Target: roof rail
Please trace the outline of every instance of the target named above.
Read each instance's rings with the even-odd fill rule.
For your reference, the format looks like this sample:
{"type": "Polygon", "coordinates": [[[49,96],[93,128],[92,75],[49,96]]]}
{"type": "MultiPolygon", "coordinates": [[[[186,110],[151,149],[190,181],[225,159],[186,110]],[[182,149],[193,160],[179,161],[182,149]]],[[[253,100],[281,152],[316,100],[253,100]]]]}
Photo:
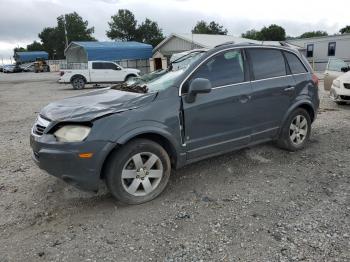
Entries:
{"type": "Polygon", "coordinates": [[[235,44],[235,42],[233,41],[227,41],[229,42],[225,42],[221,44],[215,46],[215,48],[222,46],[231,44],[235,44]]]}
{"type": "Polygon", "coordinates": [[[215,47],[215,48],[220,47],[226,45],[230,45],[234,44],[239,45],[253,45],[255,44],[256,46],[256,43],[250,42],[245,42],[235,43],[234,41],[230,41],[228,42],[227,42],[220,44],[216,46],[215,47]]]}

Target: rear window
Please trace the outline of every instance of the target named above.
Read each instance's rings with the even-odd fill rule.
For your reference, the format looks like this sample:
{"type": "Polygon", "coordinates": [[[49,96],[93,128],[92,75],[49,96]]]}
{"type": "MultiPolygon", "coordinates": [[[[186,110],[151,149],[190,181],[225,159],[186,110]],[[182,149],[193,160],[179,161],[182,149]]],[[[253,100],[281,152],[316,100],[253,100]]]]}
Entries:
{"type": "Polygon", "coordinates": [[[344,61],[340,59],[332,58],[334,59],[329,59],[329,61],[327,65],[327,70],[332,71],[341,72],[341,69],[344,67],[348,67],[348,64],[344,61]]]}
{"type": "Polygon", "coordinates": [[[256,80],[275,77],[282,76],[286,75],[285,61],[281,51],[274,49],[246,49],[249,55],[252,68],[255,79],[256,80]]]}
{"type": "Polygon", "coordinates": [[[290,68],[292,74],[305,73],[308,71],[306,69],[300,60],[296,55],[289,52],[285,52],[285,55],[290,68]]]}

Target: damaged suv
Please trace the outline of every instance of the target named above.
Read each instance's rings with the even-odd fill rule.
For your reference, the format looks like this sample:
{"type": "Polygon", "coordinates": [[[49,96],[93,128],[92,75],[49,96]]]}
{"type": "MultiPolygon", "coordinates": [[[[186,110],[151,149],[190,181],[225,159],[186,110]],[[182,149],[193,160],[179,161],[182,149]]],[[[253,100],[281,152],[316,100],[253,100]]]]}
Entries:
{"type": "Polygon", "coordinates": [[[186,67],[177,70],[170,66],[166,73],[148,81],[133,81],[48,104],[40,113],[31,132],[31,146],[33,150],[33,158],[39,167],[71,184],[87,190],[97,191],[100,179],[104,180],[113,196],[124,203],[137,204],[151,200],[158,196],[166,187],[172,170],[202,159],[271,140],[275,140],[279,146],[292,151],[298,150],[304,147],[310,137],[311,123],[315,120],[319,104],[318,89],[318,80],[305,59],[296,51],[283,47],[244,44],[240,45],[225,44],[202,53],[186,67]]]}

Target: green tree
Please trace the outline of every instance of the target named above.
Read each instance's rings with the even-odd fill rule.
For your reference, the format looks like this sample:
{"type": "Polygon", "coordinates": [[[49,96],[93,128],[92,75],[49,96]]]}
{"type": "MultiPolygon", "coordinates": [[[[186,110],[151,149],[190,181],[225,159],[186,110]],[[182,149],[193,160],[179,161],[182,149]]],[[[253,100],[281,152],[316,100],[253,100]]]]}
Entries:
{"type": "Polygon", "coordinates": [[[94,31],[94,27],[88,28],[88,21],[84,21],[82,17],[75,12],[63,15],[57,17],[57,26],[44,28],[40,34],[39,32],[39,37],[41,41],[44,50],[49,53],[49,55],[51,58],[55,56],[55,58],[60,59],[64,58],[64,51],[66,47],[65,26],[66,28],[68,44],[73,41],[94,41],[96,40],[92,35],[94,31]]]}
{"type": "Polygon", "coordinates": [[[261,31],[260,32],[262,41],[284,41],[286,38],[286,34],[284,28],[275,24],[273,24],[268,27],[263,27],[261,31]]]}
{"type": "Polygon", "coordinates": [[[284,28],[275,24],[271,25],[267,27],[263,27],[260,31],[254,30],[256,29],[249,30],[245,33],[242,34],[242,37],[255,40],[264,41],[284,41],[286,38],[286,34],[284,28]]]}
{"type": "Polygon", "coordinates": [[[261,40],[261,38],[260,31],[254,30],[256,29],[253,29],[246,31],[246,33],[242,33],[241,36],[244,38],[255,40],[261,40]]]}
{"type": "Polygon", "coordinates": [[[159,25],[155,22],[150,20],[151,19],[146,18],[144,22],[137,28],[137,35],[136,39],[139,41],[152,45],[154,47],[158,45],[164,38],[162,31],[158,26],[159,25]]]}
{"type": "Polygon", "coordinates": [[[348,25],[343,28],[339,30],[341,31],[339,31],[341,34],[350,33],[350,25],[348,25]]]}
{"type": "Polygon", "coordinates": [[[315,37],[324,36],[328,36],[328,33],[325,31],[309,31],[311,32],[306,32],[299,36],[299,38],[308,38],[315,37]]]}
{"type": "Polygon", "coordinates": [[[212,34],[227,35],[228,31],[221,25],[220,25],[214,21],[211,21],[208,25],[208,23],[202,20],[200,22],[199,20],[193,29],[192,28],[192,33],[201,34],[212,34]]]}
{"type": "Polygon", "coordinates": [[[27,51],[25,48],[21,47],[17,46],[19,47],[16,47],[13,49],[14,53],[19,52],[23,52],[27,51]]]}
{"type": "Polygon", "coordinates": [[[109,25],[109,29],[106,33],[107,37],[113,40],[130,41],[136,41],[145,43],[150,44],[154,47],[161,42],[164,38],[162,31],[159,27],[157,23],[147,18],[139,26],[133,13],[126,9],[119,9],[117,14],[112,16],[109,25]]]}
{"type": "Polygon", "coordinates": [[[108,22],[109,28],[106,33],[107,37],[113,40],[130,41],[136,40],[137,38],[137,21],[135,18],[134,14],[130,11],[126,9],[122,9],[118,10],[117,14],[112,16],[110,22],[108,22]]]}
{"type": "Polygon", "coordinates": [[[27,46],[27,50],[30,51],[42,51],[44,49],[42,44],[40,42],[34,41],[34,42],[28,45],[27,46]]]}
{"type": "MultiPolygon", "coordinates": [[[[57,41],[58,43],[59,39],[56,28],[50,27],[46,27],[48,28],[44,28],[40,34],[38,35],[41,41],[44,51],[46,51],[49,55],[50,58],[53,58],[54,54],[56,51],[58,44],[57,46],[57,41]]],[[[61,58],[63,57],[58,57],[61,58]]]]}

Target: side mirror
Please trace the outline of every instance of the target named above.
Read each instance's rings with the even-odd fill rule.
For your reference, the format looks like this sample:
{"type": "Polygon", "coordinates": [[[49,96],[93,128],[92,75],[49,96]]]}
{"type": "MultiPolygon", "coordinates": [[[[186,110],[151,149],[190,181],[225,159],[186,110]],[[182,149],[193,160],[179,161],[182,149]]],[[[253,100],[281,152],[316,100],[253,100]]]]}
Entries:
{"type": "Polygon", "coordinates": [[[207,79],[203,78],[197,78],[193,80],[192,80],[189,87],[188,93],[186,97],[186,102],[191,103],[193,103],[194,102],[197,95],[198,94],[202,94],[211,92],[211,88],[212,88],[211,82],[207,79]]]}
{"type": "Polygon", "coordinates": [[[348,67],[343,67],[342,66],[341,71],[345,73],[349,71],[350,69],[349,65],[348,67]]]}

